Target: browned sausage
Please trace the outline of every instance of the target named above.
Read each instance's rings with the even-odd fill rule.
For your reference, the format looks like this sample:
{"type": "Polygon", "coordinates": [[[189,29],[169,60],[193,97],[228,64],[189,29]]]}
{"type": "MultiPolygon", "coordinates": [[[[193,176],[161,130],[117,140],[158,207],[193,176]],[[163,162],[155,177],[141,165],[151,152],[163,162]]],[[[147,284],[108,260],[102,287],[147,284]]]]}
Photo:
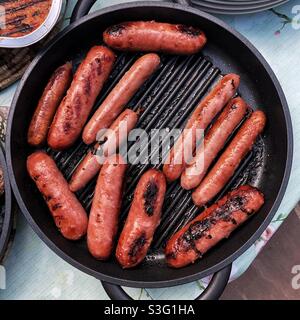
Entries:
{"type": "Polygon", "coordinates": [[[35,111],[29,127],[28,134],[28,143],[31,145],[36,147],[44,145],[47,139],[48,131],[56,111],[67,90],[70,85],[72,78],[72,65],[69,61],[67,63],[55,70],[43,92],[42,96],[39,101],[38,105],[35,111]]]}
{"type": "Polygon", "coordinates": [[[185,158],[184,154],[192,154],[196,147],[197,139],[197,131],[206,129],[210,123],[217,114],[235,94],[240,82],[240,76],[233,74],[228,74],[219,81],[204,99],[202,99],[188,121],[183,132],[170,151],[163,168],[163,171],[168,181],[173,181],[179,178],[185,167],[186,162],[190,160],[185,158]]]}
{"type": "Polygon", "coordinates": [[[98,178],[90,214],[87,235],[87,242],[89,251],[96,259],[103,260],[108,259],[111,254],[118,227],[118,219],[121,205],[123,184],[126,168],[126,164],[120,155],[114,155],[106,160],[101,170],[98,178]]]}
{"type": "Polygon", "coordinates": [[[247,154],[250,151],[258,136],[263,130],[265,126],[266,120],[265,114],[261,111],[255,111],[245,122],[240,129],[237,134],[221,156],[217,162],[192,195],[193,200],[196,205],[201,206],[213,199],[222,189],[233,175],[242,160],[247,154]]]}
{"type": "Polygon", "coordinates": [[[104,40],[107,45],[118,50],[125,51],[156,51],[180,55],[193,54],[199,52],[206,43],[207,40],[205,34],[200,29],[180,24],[175,24],[163,23],[152,21],[136,21],[134,22],[126,22],[112,26],[105,30],[103,37],[104,40]]]}
{"type": "Polygon", "coordinates": [[[27,162],[27,169],[31,177],[35,182],[39,190],[42,194],[50,210],[56,225],[64,237],[70,240],[77,240],[86,234],[88,223],[87,214],[75,196],[70,190],[67,182],[57,167],[53,159],[44,152],[38,151],[28,157],[27,162]]]}
{"type": "Polygon", "coordinates": [[[174,235],[171,238],[167,243],[165,251],[167,263],[170,267],[179,268],[183,267],[194,262],[220,241],[226,238],[238,227],[261,208],[264,203],[264,197],[262,193],[256,189],[250,186],[241,186],[228,194],[217,203],[210,207],[174,235]]]}
{"type": "Polygon", "coordinates": [[[77,140],[95,102],[100,92],[112,69],[115,59],[114,53],[108,48],[101,46],[94,46],[88,53],[86,57],[79,67],[76,73],[69,89],[65,97],[58,108],[48,135],[48,143],[51,148],[57,150],[62,150],[68,148],[77,140]]]}
{"type": "Polygon", "coordinates": [[[247,106],[245,102],[240,98],[236,98],[230,101],[210,130],[201,145],[197,151],[193,161],[188,164],[181,176],[181,185],[184,189],[189,190],[198,186],[204,177],[209,167],[220,151],[224,146],[227,139],[246,114],[247,106]]]}
{"type": "Polygon", "coordinates": [[[90,144],[96,141],[97,134],[102,129],[109,128],[112,123],[141,86],[153,73],[158,67],[160,63],[160,59],[158,55],[154,54],[147,54],[138,59],[122,78],[99,107],[84,129],[82,138],[86,144],[90,144]]]}
{"type": "Polygon", "coordinates": [[[165,178],[162,172],[150,168],[141,178],[136,188],[133,201],[124,227],[118,242],[116,253],[117,260],[123,268],[130,268],[135,266],[141,262],[144,259],[151,244],[155,230],[160,223],[161,211],[164,199],[166,188],[166,183],[165,178]]]}
{"type": "MultiPolygon", "coordinates": [[[[116,148],[122,145],[126,140],[129,133],[135,126],[137,122],[138,118],[137,113],[136,113],[129,109],[126,109],[114,122],[107,133],[100,139],[105,142],[101,147],[102,154],[106,157],[116,152],[116,148]]],[[[103,159],[101,157],[99,148],[100,146],[98,142],[92,150],[88,152],[88,153],[76,169],[72,176],[70,183],[70,187],[71,191],[76,192],[86,186],[89,181],[98,173],[101,168],[101,164],[103,163],[103,159]]]]}

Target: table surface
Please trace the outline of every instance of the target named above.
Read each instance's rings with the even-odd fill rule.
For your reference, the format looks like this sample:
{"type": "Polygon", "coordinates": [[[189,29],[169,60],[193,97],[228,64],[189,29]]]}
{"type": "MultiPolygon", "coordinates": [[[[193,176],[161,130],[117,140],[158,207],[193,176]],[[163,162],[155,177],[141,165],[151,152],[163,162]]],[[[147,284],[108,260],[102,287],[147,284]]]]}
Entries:
{"type": "MultiPolygon", "coordinates": [[[[294,0],[271,11],[242,16],[218,16],[249,39],[263,55],[269,63],[277,76],[286,96],[292,117],[294,136],[294,157],[291,177],[282,203],[273,221],[257,242],[234,262],[232,271],[231,280],[235,279],[245,272],[256,256],[298,202],[300,197],[300,153],[296,152],[300,149],[300,113],[297,109],[300,103],[299,77],[300,71],[299,57],[300,53],[300,20],[297,22],[297,10],[300,14],[300,1],[294,0]]],[[[94,278],[85,274],[69,265],[48,248],[37,236],[30,227],[23,216],[19,214],[17,218],[17,230],[14,243],[4,264],[6,272],[6,289],[0,289],[0,299],[109,299],[100,282],[94,278]]],[[[126,288],[127,292],[135,299],[192,299],[198,295],[209,279],[203,279],[189,284],[172,288],[156,289],[140,289],[126,288]]],[[[17,85],[15,84],[0,93],[0,106],[9,108],[17,85]]],[[[94,10],[110,5],[130,1],[111,0],[109,1],[97,1],[94,10]]],[[[65,24],[68,22],[75,0],[69,0],[65,24]]]]}

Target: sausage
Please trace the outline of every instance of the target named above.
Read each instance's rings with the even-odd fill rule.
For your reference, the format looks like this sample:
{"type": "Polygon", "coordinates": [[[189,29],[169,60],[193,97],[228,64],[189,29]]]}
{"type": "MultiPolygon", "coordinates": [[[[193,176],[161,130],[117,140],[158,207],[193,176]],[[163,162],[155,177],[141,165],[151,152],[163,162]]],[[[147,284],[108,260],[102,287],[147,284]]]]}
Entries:
{"type": "Polygon", "coordinates": [[[153,73],[158,67],[160,63],[160,59],[158,55],[154,54],[147,54],[138,59],[126,73],[99,107],[84,129],[82,137],[84,142],[87,144],[95,143],[98,132],[102,129],[109,128],[112,123],[121,112],[125,106],[143,84],[153,73]]]}
{"type": "Polygon", "coordinates": [[[256,189],[250,186],[241,186],[225,196],[218,202],[207,209],[201,214],[171,237],[167,243],[165,250],[166,261],[169,266],[175,268],[180,268],[193,263],[220,241],[226,238],[238,227],[261,208],[264,203],[264,197],[262,193],[256,189]]]}
{"type": "MultiPolygon", "coordinates": [[[[125,142],[130,131],[134,128],[136,124],[138,119],[138,114],[127,108],[114,122],[110,128],[109,132],[102,137],[102,141],[106,142],[101,146],[102,154],[106,157],[116,152],[116,148],[120,146],[125,142]]],[[[100,151],[99,148],[100,146],[98,142],[92,150],[88,152],[88,153],[76,169],[71,178],[70,185],[70,191],[76,192],[86,186],[89,181],[98,173],[101,168],[101,164],[103,163],[103,159],[99,155],[100,151]]]]}
{"type": "Polygon", "coordinates": [[[39,101],[30,124],[28,132],[28,143],[34,147],[38,147],[46,144],[48,131],[56,111],[72,81],[72,64],[68,62],[56,69],[47,84],[39,101]]]}
{"type": "Polygon", "coordinates": [[[115,59],[114,53],[108,48],[101,46],[94,46],[88,53],[86,57],[80,65],[75,75],[70,88],[60,105],[56,113],[48,135],[48,143],[51,148],[55,150],[63,150],[68,148],[77,140],[95,102],[100,92],[112,69],[115,59]]]}
{"type": "Polygon", "coordinates": [[[33,179],[46,202],[53,217],[56,225],[64,237],[70,240],[77,240],[86,234],[88,223],[87,214],[75,196],[69,189],[67,181],[64,178],[62,174],[58,169],[53,159],[44,152],[42,151],[37,151],[28,157],[27,162],[27,169],[30,176],[33,179]]]}
{"type": "Polygon", "coordinates": [[[118,220],[121,204],[124,178],[126,169],[126,164],[120,155],[114,155],[106,160],[101,170],[98,178],[90,214],[87,235],[87,242],[89,251],[96,259],[105,260],[109,258],[113,249],[114,240],[118,229],[118,220]]]}
{"type": "Polygon", "coordinates": [[[160,222],[161,212],[162,207],[166,190],[166,183],[165,178],[162,172],[152,169],[150,169],[142,176],[135,190],[134,197],[126,222],[119,239],[116,251],[116,257],[118,261],[123,268],[131,268],[139,264],[144,259],[151,244],[153,237],[155,231],[160,222]]]}
{"type": "Polygon", "coordinates": [[[194,203],[198,206],[204,205],[220,192],[232,176],[242,160],[252,148],[258,136],[264,129],[266,121],[266,115],[261,111],[255,111],[245,122],[240,129],[232,141],[208,174],[193,193],[192,196],[194,203]]]}
{"type": "Polygon", "coordinates": [[[235,74],[228,74],[221,79],[208,94],[204,99],[202,99],[192,114],[187,123],[183,132],[170,151],[166,159],[163,169],[164,174],[169,182],[174,181],[179,178],[185,167],[185,165],[189,160],[185,154],[189,155],[195,150],[197,141],[197,133],[200,130],[205,130],[213,119],[222,109],[235,94],[240,82],[240,77],[235,74]]]}
{"type": "Polygon", "coordinates": [[[235,98],[230,101],[210,130],[197,151],[193,161],[188,164],[181,176],[181,185],[184,189],[189,190],[198,186],[201,182],[210,166],[221,150],[229,136],[244,117],[247,110],[247,104],[240,98],[235,98]]]}
{"type": "Polygon", "coordinates": [[[183,55],[194,54],[200,51],[207,42],[206,36],[200,29],[180,24],[173,24],[150,21],[136,21],[134,22],[126,22],[112,26],[105,30],[103,34],[104,43],[111,47],[121,51],[148,51],[152,52],[156,51],[171,54],[183,55]]]}

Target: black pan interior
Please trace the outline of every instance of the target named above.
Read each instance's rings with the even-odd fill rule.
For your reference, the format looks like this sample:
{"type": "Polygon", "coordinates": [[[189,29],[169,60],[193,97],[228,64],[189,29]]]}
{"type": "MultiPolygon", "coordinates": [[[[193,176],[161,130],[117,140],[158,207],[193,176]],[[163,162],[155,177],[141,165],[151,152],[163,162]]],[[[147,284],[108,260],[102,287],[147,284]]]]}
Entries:
{"type": "MultiPolygon", "coordinates": [[[[94,14],[64,31],[49,47],[36,58],[24,77],[17,91],[9,118],[7,149],[13,187],[21,209],[37,233],[55,252],[80,269],[102,280],[123,285],[142,287],[159,287],[175,285],[195,280],[216,271],[231,262],[256,240],[275,213],[284,192],[291,158],[291,137],[288,112],[283,95],[274,76],[258,53],[243,39],[239,39],[221,23],[210,16],[193,9],[185,9],[175,5],[148,3],[119,5],[94,14]],[[202,54],[216,74],[234,72],[241,76],[241,84],[239,93],[251,107],[261,109],[267,114],[268,124],[261,142],[263,153],[259,171],[252,182],[265,193],[266,203],[259,213],[230,237],[208,253],[201,261],[180,270],[172,270],[165,265],[160,250],[153,256],[149,256],[146,262],[133,270],[124,270],[112,259],[106,263],[96,261],[89,255],[84,241],[73,243],[63,238],[56,229],[45,204],[26,172],[26,158],[33,151],[26,142],[27,129],[37,102],[50,75],[56,67],[68,60],[78,61],[84,52],[94,44],[100,43],[102,32],[107,26],[126,20],[153,20],[190,24],[199,26],[206,32],[209,42],[202,54]]],[[[162,68],[175,57],[162,56],[162,68]]],[[[192,58],[199,63],[204,58],[200,55],[192,58]]],[[[129,55],[124,55],[124,59],[130,61],[129,55]]],[[[188,58],[179,58],[179,62],[184,60],[188,58]]],[[[155,76],[148,84],[155,80],[155,76]]]]}

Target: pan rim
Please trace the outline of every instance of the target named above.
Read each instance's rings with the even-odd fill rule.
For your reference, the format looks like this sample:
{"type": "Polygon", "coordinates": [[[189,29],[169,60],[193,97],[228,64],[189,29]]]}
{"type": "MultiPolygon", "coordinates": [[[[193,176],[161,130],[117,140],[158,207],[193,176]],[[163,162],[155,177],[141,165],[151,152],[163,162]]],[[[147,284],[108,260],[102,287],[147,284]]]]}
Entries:
{"type": "Polygon", "coordinates": [[[262,233],[271,221],[277,210],[283,198],[289,179],[291,171],[293,155],[293,135],[291,118],[288,106],[282,89],[274,73],[268,63],[254,46],[243,36],[221,20],[209,14],[193,8],[187,7],[177,4],[163,3],[159,3],[151,1],[139,1],[128,3],[115,5],[99,10],[80,19],[66,28],[55,37],[36,57],[26,71],[16,91],[9,114],[7,127],[6,148],[8,172],[14,194],[22,212],[32,228],[46,245],[60,257],[78,269],[100,280],[106,281],[115,284],[130,287],[140,287],[156,288],[169,287],[187,283],[197,280],[220,270],[232,262],[239,256],[245,252],[262,233]],[[49,49],[62,39],[68,33],[80,25],[101,15],[124,9],[137,7],[148,7],[169,8],[187,12],[206,19],[224,29],[235,37],[247,47],[258,60],[266,71],[278,94],[281,103],[286,125],[287,143],[287,153],[284,173],[280,188],[272,206],[266,218],[252,236],[237,250],[232,254],[218,263],[202,271],[169,280],[147,281],[131,280],[127,280],[117,276],[109,276],[86,266],[71,257],[55,244],[51,239],[47,237],[35,222],[27,208],[22,198],[16,182],[12,161],[11,148],[11,130],[17,103],[20,94],[34,67],[42,59],[49,49]]]}
{"type": "Polygon", "coordinates": [[[4,218],[3,225],[0,236],[0,262],[1,262],[5,254],[11,233],[13,217],[12,198],[12,194],[8,169],[4,154],[2,147],[1,145],[0,148],[0,162],[2,169],[4,177],[4,198],[5,196],[4,202],[5,200],[4,207],[5,205],[4,214],[4,218]]]}

